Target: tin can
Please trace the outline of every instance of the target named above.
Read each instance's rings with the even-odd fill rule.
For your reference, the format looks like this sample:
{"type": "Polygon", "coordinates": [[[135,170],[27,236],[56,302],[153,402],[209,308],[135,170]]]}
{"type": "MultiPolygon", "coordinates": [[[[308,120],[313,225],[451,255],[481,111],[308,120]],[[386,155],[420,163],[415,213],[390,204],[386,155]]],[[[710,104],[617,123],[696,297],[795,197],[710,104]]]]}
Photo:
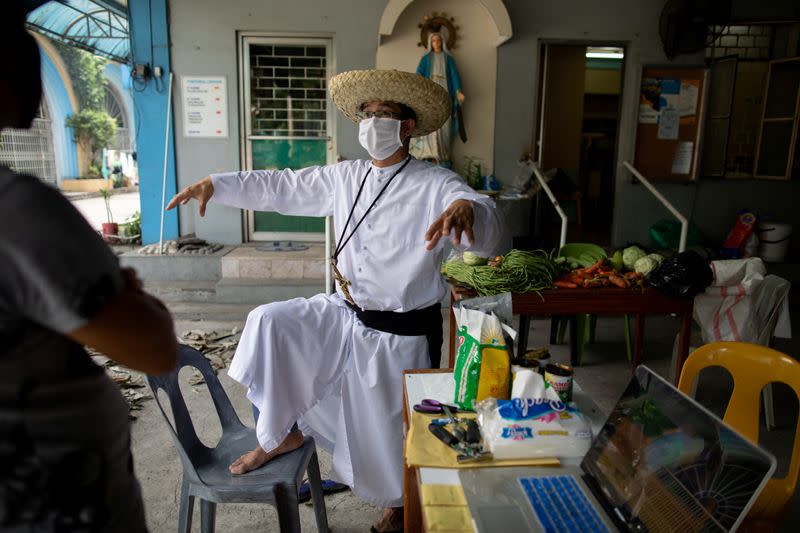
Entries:
{"type": "Polygon", "coordinates": [[[564,403],[568,403],[572,401],[573,376],[574,372],[570,365],[562,364],[551,364],[546,365],[544,374],[545,388],[552,388],[559,396],[564,403]]]}
{"type": "Polygon", "coordinates": [[[537,349],[529,350],[522,356],[523,359],[530,360],[536,360],[539,364],[538,368],[538,372],[543,375],[545,367],[550,363],[550,356],[549,351],[546,347],[542,347],[537,349]]]}

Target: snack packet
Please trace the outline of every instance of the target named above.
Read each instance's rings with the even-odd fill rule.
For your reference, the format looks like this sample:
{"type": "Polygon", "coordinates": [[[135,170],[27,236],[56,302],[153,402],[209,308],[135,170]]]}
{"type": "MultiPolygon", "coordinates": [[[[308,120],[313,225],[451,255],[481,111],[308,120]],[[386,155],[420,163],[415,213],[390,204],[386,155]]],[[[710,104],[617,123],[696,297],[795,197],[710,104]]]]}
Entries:
{"type": "MultiPolygon", "coordinates": [[[[461,409],[473,409],[473,403],[489,397],[508,398],[510,390],[510,355],[503,336],[504,329],[511,329],[503,324],[495,314],[467,308],[463,306],[454,309],[458,329],[456,341],[457,357],[454,374],[456,383],[454,401],[461,409]]],[[[512,338],[516,333],[511,330],[512,338]]]]}

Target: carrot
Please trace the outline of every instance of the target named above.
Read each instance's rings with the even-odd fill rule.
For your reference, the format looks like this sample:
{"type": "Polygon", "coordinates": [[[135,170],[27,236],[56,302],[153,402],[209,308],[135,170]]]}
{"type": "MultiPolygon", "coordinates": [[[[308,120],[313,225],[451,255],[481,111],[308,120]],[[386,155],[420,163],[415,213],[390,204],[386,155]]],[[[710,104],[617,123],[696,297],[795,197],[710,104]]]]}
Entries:
{"type": "Polygon", "coordinates": [[[618,287],[624,288],[628,288],[629,284],[627,280],[618,276],[614,275],[613,275],[608,278],[610,282],[618,287]]]}
{"type": "Polygon", "coordinates": [[[598,270],[603,264],[603,260],[601,259],[596,263],[586,269],[585,272],[587,274],[591,274],[598,270]]]}
{"type": "Polygon", "coordinates": [[[578,286],[577,284],[566,280],[556,280],[555,282],[554,280],[554,285],[559,288],[577,288],[578,286]]]}

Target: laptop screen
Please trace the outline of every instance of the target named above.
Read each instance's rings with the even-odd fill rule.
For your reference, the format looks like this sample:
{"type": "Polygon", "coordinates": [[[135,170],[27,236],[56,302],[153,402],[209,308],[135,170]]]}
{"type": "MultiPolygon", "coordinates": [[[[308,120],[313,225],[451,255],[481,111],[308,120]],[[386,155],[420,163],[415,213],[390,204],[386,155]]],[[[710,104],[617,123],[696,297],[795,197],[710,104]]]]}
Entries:
{"type": "Polygon", "coordinates": [[[607,501],[633,531],[682,531],[728,531],[736,527],[774,470],[774,458],[733,431],[715,416],[644,366],[640,365],[580,466],[596,482],[607,501]]]}

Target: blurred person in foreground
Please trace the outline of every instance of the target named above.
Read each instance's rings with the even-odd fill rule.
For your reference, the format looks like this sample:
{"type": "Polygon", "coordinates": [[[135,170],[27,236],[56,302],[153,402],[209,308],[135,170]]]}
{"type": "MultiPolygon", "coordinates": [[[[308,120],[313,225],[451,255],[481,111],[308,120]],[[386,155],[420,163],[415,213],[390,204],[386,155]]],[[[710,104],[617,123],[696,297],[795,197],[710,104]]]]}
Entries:
{"type": "MultiPolygon", "coordinates": [[[[33,177],[18,174],[0,165],[0,397],[0,531],[146,531],[144,510],[131,456],[128,406],[114,383],[82,347],[88,344],[120,363],[140,371],[157,374],[171,371],[177,360],[177,346],[172,321],[163,304],[143,292],[134,272],[120,269],[117,258],[72,205],[59,192],[33,177]]],[[[0,71],[0,128],[28,128],[37,113],[42,93],[39,51],[33,38],[24,29],[24,11],[17,0],[6,4],[0,22],[0,48],[6,52],[0,71]]]]}

